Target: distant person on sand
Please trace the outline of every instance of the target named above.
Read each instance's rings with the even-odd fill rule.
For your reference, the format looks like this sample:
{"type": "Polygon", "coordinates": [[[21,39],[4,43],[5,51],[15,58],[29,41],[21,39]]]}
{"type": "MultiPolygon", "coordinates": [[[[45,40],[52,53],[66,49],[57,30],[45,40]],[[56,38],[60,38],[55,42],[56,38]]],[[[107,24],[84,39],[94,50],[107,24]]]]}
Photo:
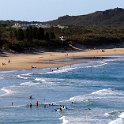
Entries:
{"type": "Polygon", "coordinates": [[[8,63],[10,63],[10,60],[8,60],[8,63]]]}
{"type": "Polygon", "coordinates": [[[2,63],[2,65],[7,65],[4,63],[2,63]]]}

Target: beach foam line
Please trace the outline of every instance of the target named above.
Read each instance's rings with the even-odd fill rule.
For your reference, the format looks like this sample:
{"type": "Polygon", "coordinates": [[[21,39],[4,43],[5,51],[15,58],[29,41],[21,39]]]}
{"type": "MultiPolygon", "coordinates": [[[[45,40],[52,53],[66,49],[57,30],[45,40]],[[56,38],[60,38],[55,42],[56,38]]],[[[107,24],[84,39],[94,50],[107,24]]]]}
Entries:
{"type": "Polygon", "coordinates": [[[29,78],[30,77],[32,73],[23,73],[25,74],[20,74],[16,76],[21,79],[25,79],[25,80],[29,78]]]}
{"type": "MultiPolygon", "coordinates": [[[[65,66],[68,68],[63,68],[65,69],[61,68],[57,70],[54,70],[50,72],[45,73],[47,74],[52,74],[57,73],[55,74],[60,73],[64,73],[74,70],[84,68],[95,68],[99,67],[104,66],[109,63],[104,62],[100,62],[100,64],[94,65],[90,65],[82,67],[73,67],[65,66]]],[[[73,64],[76,65],[77,65],[77,64],[73,64]]],[[[78,65],[79,65],[80,64],[78,64],[78,65]]]]}
{"type": "Polygon", "coordinates": [[[17,75],[17,77],[21,79],[25,79],[25,80],[29,78],[25,77],[21,76],[23,75],[17,75]]]}
{"type": "Polygon", "coordinates": [[[24,74],[20,74],[23,76],[29,76],[33,73],[26,73],[24,74]]]}
{"type": "Polygon", "coordinates": [[[56,83],[55,80],[57,79],[54,79],[54,80],[50,78],[51,79],[47,78],[36,78],[35,81],[40,82],[43,84],[45,84],[52,85],[56,83]]]}
{"type": "Polygon", "coordinates": [[[39,85],[41,83],[34,83],[31,81],[27,82],[25,82],[20,84],[20,86],[31,86],[29,87],[39,85]]]}
{"type": "Polygon", "coordinates": [[[0,71],[0,74],[12,73],[18,71],[16,70],[12,70],[8,71],[7,70],[3,71],[0,71]]]}
{"type": "Polygon", "coordinates": [[[109,63],[104,62],[101,62],[101,64],[97,65],[92,66],[95,68],[107,65],[109,63]]]}
{"type": "Polygon", "coordinates": [[[69,71],[79,68],[77,67],[73,68],[67,68],[56,70],[55,70],[51,72],[47,72],[47,74],[62,73],[69,72],[69,71]]]}

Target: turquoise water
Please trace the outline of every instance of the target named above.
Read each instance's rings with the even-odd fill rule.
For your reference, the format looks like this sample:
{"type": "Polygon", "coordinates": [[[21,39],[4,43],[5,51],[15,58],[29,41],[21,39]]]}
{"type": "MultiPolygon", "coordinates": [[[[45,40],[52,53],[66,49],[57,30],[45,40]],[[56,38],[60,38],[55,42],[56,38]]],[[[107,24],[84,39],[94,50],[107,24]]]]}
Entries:
{"type": "Polygon", "coordinates": [[[101,60],[85,60],[85,63],[82,59],[82,63],[64,67],[57,69],[56,68],[50,69],[21,70],[7,71],[0,71],[0,123],[5,124],[124,124],[124,119],[123,121],[124,115],[124,56],[113,57],[109,59],[101,60]],[[60,112],[60,105],[64,105],[66,109],[60,112]],[[37,100],[39,103],[39,107],[35,106],[37,100]],[[34,99],[28,99],[31,94],[34,99]],[[31,103],[33,106],[30,108],[28,105],[31,103]]]}

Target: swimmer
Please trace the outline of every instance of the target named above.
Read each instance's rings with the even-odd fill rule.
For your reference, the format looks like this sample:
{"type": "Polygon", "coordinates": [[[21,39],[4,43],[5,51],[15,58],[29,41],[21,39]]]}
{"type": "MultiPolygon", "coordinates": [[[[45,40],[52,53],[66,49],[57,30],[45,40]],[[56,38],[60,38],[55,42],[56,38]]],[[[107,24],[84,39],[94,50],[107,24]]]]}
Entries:
{"type": "Polygon", "coordinates": [[[29,99],[32,99],[32,95],[31,96],[30,94],[29,99]]]}

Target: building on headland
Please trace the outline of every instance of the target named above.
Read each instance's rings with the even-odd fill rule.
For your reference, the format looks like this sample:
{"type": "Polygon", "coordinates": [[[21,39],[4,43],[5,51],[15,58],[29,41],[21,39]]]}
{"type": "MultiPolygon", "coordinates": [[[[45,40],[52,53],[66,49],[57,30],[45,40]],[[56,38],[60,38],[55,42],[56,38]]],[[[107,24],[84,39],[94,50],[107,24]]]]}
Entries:
{"type": "Polygon", "coordinates": [[[18,23],[16,22],[13,26],[12,24],[12,28],[18,28],[27,29],[25,28],[32,26],[30,27],[44,28],[48,28],[53,27],[61,29],[68,28],[68,26],[56,25],[57,26],[48,24],[39,23],[35,23],[31,22],[29,23],[25,22],[27,23],[23,22],[19,23],[18,21],[18,23]]]}
{"type": "Polygon", "coordinates": [[[57,27],[61,29],[68,28],[68,26],[57,25],[57,27]]]}
{"type": "Polygon", "coordinates": [[[51,26],[47,24],[37,23],[27,23],[29,24],[25,23],[14,23],[16,24],[12,25],[12,28],[18,28],[27,29],[25,28],[32,26],[30,27],[34,27],[41,28],[39,27],[44,28],[50,28],[51,26]]]}
{"type": "Polygon", "coordinates": [[[68,26],[56,25],[58,26],[54,26],[52,27],[56,27],[60,29],[68,28],[68,26]]]}
{"type": "Polygon", "coordinates": [[[19,23],[14,23],[16,24],[12,25],[12,28],[21,28],[23,26],[19,23]]]}
{"type": "Polygon", "coordinates": [[[64,36],[60,36],[59,38],[61,41],[65,41],[66,39],[65,40],[64,36]]]}

